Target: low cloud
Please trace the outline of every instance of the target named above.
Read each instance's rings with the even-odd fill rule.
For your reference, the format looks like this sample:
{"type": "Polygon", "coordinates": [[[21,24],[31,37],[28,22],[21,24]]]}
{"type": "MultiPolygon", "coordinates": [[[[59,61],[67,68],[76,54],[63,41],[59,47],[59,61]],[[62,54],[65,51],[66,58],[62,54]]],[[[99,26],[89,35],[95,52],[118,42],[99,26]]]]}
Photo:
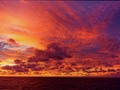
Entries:
{"type": "Polygon", "coordinates": [[[48,45],[46,50],[41,50],[37,49],[35,52],[35,56],[29,58],[28,61],[29,62],[34,62],[45,61],[49,61],[50,59],[57,60],[64,60],[66,58],[71,58],[72,57],[68,49],[66,48],[68,47],[60,46],[60,44],[56,43],[52,43],[48,45]]]}
{"type": "Polygon", "coordinates": [[[15,39],[9,38],[3,41],[0,41],[0,55],[1,53],[0,58],[1,61],[6,61],[7,63],[7,59],[12,58],[10,59],[14,58],[12,59],[17,59],[17,58],[25,60],[26,59],[29,57],[34,55],[34,51],[37,50],[35,48],[22,45],[21,45],[14,40],[15,39]]]}

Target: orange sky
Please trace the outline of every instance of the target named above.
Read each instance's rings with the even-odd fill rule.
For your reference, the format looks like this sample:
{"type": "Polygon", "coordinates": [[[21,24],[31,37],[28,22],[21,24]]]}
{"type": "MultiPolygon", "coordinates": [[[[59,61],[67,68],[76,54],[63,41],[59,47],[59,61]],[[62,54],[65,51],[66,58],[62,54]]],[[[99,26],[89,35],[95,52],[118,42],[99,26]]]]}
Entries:
{"type": "MultiPolygon", "coordinates": [[[[119,51],[112,51],[111,48],[107,48],[111,45],[112,49],[114,49],[114,43],[117,43],[117,39],[111,39],[111,37],[116,37],[115,34],[112,34],[112,30],[108,34],[108,28],[112,21],[115,14],[119,8],[120,5],[117,3],[113,3],[101,2],[98,6],[98,2],[89,3],[91,2],[82,2],[76,3],[78,2],[52,1],[44,1],[38,2],[21,0],[17,1],[1,1],[0,4],[0,58],[1,62],[0,63],[1,66],[10,65],[15,66],[14,60],[19,59],[27,64],[30,58],[34,58],[34,60],[43,59],[49,62],[43,61],[39,61],[37,67],[41,66],[41,62],[44,67],[43,73],[47,73],[45,72],[47,65],[51,72],[64,74],[58,68],[64,67],[64,68],[60,69],[66,72],[72,70],[69,72],[73,73],[72,71],[82,73],[84,75],[88,74],[93,75],[97,75],[95,70],[100,69],[97,71],[102,72],[100,75],[108,74],[103,71],[105,70],[111,74],[115,70],[119,69],[117,65],[119,63],[119,51]],[[90,66],[91,74],[84,70],[83,66],[87,67],[90,66]],[[39,56],[37,56],[35,51],[36,49],[43,50],[38,53],[39,56]],[[108,67],[107,68],[108,63],[112,63],[110,69],[115,69],[110,71],[108,67]],[[118,56],[118,57],[113,59],[112,56],[114,54],[118,56]],[[57,62],[58,63],[62,63],[61,66],[57,66],[57,62]],[[74,62],[77,66],[71,66],[74,62]],[[51,71],[51,68],[57,68],[57,69],[51,71]],[[107,61],[100,61],[104,59],[107,61]],[[62,55],[54,56],[58,54],[62,55]],[[90,63],[85,64],[89,61],[90,63]],[[109,8],[112,7],[112,9],[109,8]],[[59,61],[60,58],[60,62],[59,61]]],[[[117,28],[116,31],[117,33],[117,28]]]]}

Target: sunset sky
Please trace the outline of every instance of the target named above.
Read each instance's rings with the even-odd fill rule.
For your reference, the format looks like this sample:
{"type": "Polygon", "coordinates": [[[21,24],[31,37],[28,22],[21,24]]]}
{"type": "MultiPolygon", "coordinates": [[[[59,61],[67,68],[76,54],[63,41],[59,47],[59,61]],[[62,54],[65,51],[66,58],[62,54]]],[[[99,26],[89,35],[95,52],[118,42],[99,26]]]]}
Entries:
{"type": "Polygon", "coordinates": [[[21,0],[4,0],[0,2],[0,75],[31,75],[54,76],[58,75],[63,76],[106,76],[113,76],[120,77],[120,18],[120,1],[43,1],[35,0],[37,1],[21,0]]]}

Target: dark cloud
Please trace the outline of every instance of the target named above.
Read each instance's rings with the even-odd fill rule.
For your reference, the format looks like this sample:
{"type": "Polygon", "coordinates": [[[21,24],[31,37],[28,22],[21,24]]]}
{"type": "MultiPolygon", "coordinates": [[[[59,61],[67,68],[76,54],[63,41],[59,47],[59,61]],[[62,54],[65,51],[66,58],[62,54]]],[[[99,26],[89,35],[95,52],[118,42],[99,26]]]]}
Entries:
{"type": "Polygon", "coordinates": [[[112,77],[120,77],[120,72],[116,72],[116,73],[113,74],[113,73],[108,76],[112,77]]]}
{"type": "Polygon", "coordinates": [[[7,66],[2,66],[1,69],[8,70],[13,70],[12,66],[6,65],[7,66]]]}
{"type": "Polygon", "coordinates": [[[29,71],[27,68],[24,68],[18,65],[14,65],[16,66],[10,66],[13,67],[13,71],[18,72],[24,72],[25,73],[29,71]]]}
{"type": "Polygon", "coordinates": [[[10,42],[10,44],[18,46],[19,45],[14,39],[10,38],[6,41],[8,41],[9,44],[10,42]]]}
{"type": "Polygon", "coordinates": [[[112,67],[113,65],[109,63],[105,62],[102,64],[106,67],[112,67]]]}
{"type": "Polygon", "coordinates": [[[13,74],[13,72],[16,73],[20,72],[27,73],[29,71],[28,68],[21,67],[20,65],[16,65],[12,66],[6,65],[7,66],[2,66],[1,69],[9,71],[12,71],[13,74]]]}
{"type": "MultiPolygon", "coordinates": [[[[35,55],[31,57],[29,57],[27,61],[26,61],[19,59],[15,59],[14,62],[16,65],[12,66],[2,66],[2,69],[8,70],[9,72],[9,70],[13,71],[17,73],[18,72],[28,72],[29,69],[33,71],[40,71],[45,69],[46,70],[64,69],[65,71],[69,70],[67,71],[73,71],[72,67],[70,67],[71,65],[64,64],[64,63],[60,61],[62,61],[66,59],[66,58],[70,58],[72,57],[70,53],[68,48],[57,43],[50,43],[52,44],[48,44],[47,48],[45,50],[41,50],[32,48],[27,49],[27,51],[31,51],[31,50],[33,51],[34,50],[35,55]],[[40,62],[45,62],[42,64],[40,64],[40,62]],[[51,60],[55,61],[56,62],[51,62],[51,60]]],[[[77,64],[72,64],[72,66],[74,66],[77,64]]]]}
{"type": "Polygon", "coordinates": [[[49,44],[47,48],[48,56],[50,58],[52,58],[58,60],[62,60],[66,58],[70,58],[73,57],[69,54],[71,53],[69,52],[67,47],[62,47],[58,44],[56,43],[53,43],[49,44]]]}
{"type": "Polygon", "coordinates": [[[71,58],[72,57],[69,51],[68,52],[68,48],[63,46],[59,46],[61,45],[57,43],[52,43],[48,45],[46,50],[39,50],[39,49],[35,51],[35,56],[29,58],[28,61],[29,62],[34,62],[45,61],[49,61],[50,59],[59,60],[64,60],[66,58],[71,58]]]}
{"type": "Polygon", "coordinates": [[[108,72],[116,72],[116,70],[114,69],[108,69],[108,72]]]}
{"type": "Polygon", "coordinates": [[[44,70],[44,67],[38,66],[35,67],[30,70],[35,71],[39,71],[44,70]]]}
{"type": "Polygon", "coordinates": [[[34,68],[38,65],[36,64],[28,64],[30,63],[26,64],[25,68],[34,68]]]}
{"type": "Polygon", "coordinates": [[[17,59],[13,61],[15,62],[13,63],[17,64],[21,64],[22,62],[22,60],[17,59]]]}

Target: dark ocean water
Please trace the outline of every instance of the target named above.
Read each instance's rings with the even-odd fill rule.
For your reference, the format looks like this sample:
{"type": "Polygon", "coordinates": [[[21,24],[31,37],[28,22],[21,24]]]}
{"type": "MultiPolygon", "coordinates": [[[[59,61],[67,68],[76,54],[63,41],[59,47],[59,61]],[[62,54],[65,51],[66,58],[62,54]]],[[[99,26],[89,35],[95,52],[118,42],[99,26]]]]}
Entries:
{"type": "Polygon", "coordinates": [[[120,90],[120,78],[86,78],[70,77],[0,77],[0,90],[120,90]]]}

